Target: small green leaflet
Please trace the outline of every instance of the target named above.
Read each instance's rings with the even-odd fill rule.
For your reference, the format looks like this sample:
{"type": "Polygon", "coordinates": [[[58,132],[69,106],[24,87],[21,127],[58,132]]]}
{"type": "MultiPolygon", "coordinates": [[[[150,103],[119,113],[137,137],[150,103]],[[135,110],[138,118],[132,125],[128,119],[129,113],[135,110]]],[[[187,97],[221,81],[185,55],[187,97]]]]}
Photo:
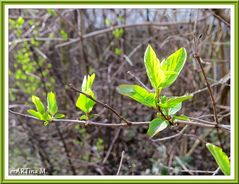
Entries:
{"type": "Polygon", "coordinates": [[[42,114],[41,113],[36,111],[32,109],[27,110],[28,113],[37,118],[40,120],[42,120],[42,114]]]}
{"type": "Polygon", "coordinates": [[[228,157],[225,152],[223,152],[222,148],[221,148],[210,143],[207,143],[206,145],[208,149],[211,153],[216,161],[222,172],[226,175],[230,175],[230,162],[228,157]]]}
{"type": "Polygon", "coordinates": [[[157,134],[159,132],[165,129],[166,127],[167,129],[168,124],[166,120],[162,120],[161,118],[158,118],[154,119],[150,122],[148,132],[147,130],[147,135],[151,138],[157,134]]]}
{"type": "Polygon", "coordinates": [[[144,57],[144,62],[146,69],[147,74],[149,79],[152,86],[152,87],[156,89],[160,87],[160,84],[164,82],[165,78],[165,71],[164,73],[160,67],[160,64],[159,59],[158,59],[156,54],[153,49],[149,44],[145,52],[144,57]]]}
{"type": "Polygon", "coordinates": [[[173,118],[174,119],[182,120],[185,121],[189,121],[191,119],[189,117],[182,115],[178,116],[174,115],[173,118]]]}
{"type": "Polygon", "coordinates": [[[160,103],[159,105],[164,108],[170,108],[174,107],[180,103],[187,100],[192,98],[194,96],[191,94],[185,94],[187,95],[179,96],[178,96],[167,98],[166,103],[164,100],[164,103],[160,103]]]}
{"type": "MultiPolygon", "coordinates": [[[[76,105],[79,109],[88,114],[90,112],[91,112],[95,104],[95,102],[87,97],[83,94],[80,94],[80,95],[77,100],[76,105]]],[[[82,87],[82,92],[83,92],[89,95],[95,99],[95,96],[93,91],[92,90],[92,86],[95,78],[95,74],[90,75],[92,76],[85,76],[83,80],[82,87]]]]}
{"type": "Polygon", "coordinates": [[[181,101],[180,103],[179,103],[173,107],[169,108],[168,111],[168,115],[173,115],[179,111],[180,109],[181,111],[182,105],[181,101]]]}
{"type": "Polygon", "coordinates": [[[137,85],[131,85],[123,84],[117,87],[117,92],[121,94],[129,97],[140,103],[149,107],[155,107],[155,104],[154,93],[151,93],[149,92],[145,89],[137,85]]]}
{"type": "Polygon", "coordinates": [[[47,96],[47,106],[48,110],[51,115],[55,115],[57,113],[58,109],[58,107],[55,95],[53,92],[49,92],[47,96]]]}
{"type": "Polygon", "coordinates": [[[66,115],[62,114],[59,113],[55,115],[54,118],[57,119],[61,119],[65,117],[65,116],[66,115]]]}
{"type": "Polygon", "coordinates": [[[39,112],[42,114],[46,113],[45,112],[45,108],[43,104],[40,99],[36,96],[32,96],[32,102],[35,104],[36,108],[38,111],[39,112]]]}

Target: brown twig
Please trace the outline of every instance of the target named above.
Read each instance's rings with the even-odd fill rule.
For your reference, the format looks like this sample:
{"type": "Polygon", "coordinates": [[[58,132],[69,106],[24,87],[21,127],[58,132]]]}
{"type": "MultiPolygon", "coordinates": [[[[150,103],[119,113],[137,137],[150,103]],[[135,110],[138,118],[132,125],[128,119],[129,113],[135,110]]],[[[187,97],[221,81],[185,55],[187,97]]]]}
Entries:
{"type": "Polygon", "coordinates": [[[201,58],[197,52],[196,54],[195,52],[194,57],[198,62],[200,67],[206,83],[206,85],[208,89],[209,94],[212,102],[213,111],[214,115],[214,120],[218,126],[219,123],[217,115],[216,107],[216,103],[214,97],[213,97],[211,88],[206,76],[205,72],[201,63],[201,58]]]}
{"type": "Polygon", "coordinates": [[[152,140],[152,141],[156,142],[160,141],[164,141],[172,139],[177,137],[183,135],[183,133],[188,127],[188,125],[186,125],[181,131],[176,134],[175,134],[171,136],[160,138],[152,140]]]}
{"type": "Polygon", "coordinates": [[[129,71],[128,70],[127,74],[131,75],[142,87],[149,91],[153,91],[149,89],[140,79],[129,71]]]}
{"type": "Polygon", "coordinates": [[[89,95],[83,92],[75,87],[71,84],[68,85],[68,86],[75,91],[86,96],[87,97],[98,104],[99,104],[108,109],[112,112],[117,116],[128,125],[131,125],[131,122],[126,119],[118,113],[118,112],[108,105],[100,101],[95,99],[89,95]]]}
{"type": "MultiPolygon", "coordinates": [[[[124,127],[129,125],[127,123],[115,124],[103,123],[91,121],[86,121],[67,119],[54,119],[50,122],[61,122],[76,123],[86,125],[88,122],[88,125],[100,126],[107,127],[113,127],[111,128],[120,127],[124,127]]],[[[220,124],[218,125],[214,123],[215,124],[207,124],[196,122],[191,121],[175,120],[174,122],[178,124],[190,125],[195,126],[207,128],[221,128],[222,130],[230,132],[230,125],[226,125],[220,124]]],[[[38,120],[36,117],[25,114],[24,114],[17,112],[13,111],[9,109],[9,112],[13,114],[19,115],[25,117],[33,119],[38,120]]],[[[148,125],[151,122],[131,122],[130,121],[131,125],[136,126],[148,125]]]]}
{"type": "Polygon", "coordinates": [[[104,158],[102,162],[103,164],[106,163],[106,162],[108,158],[115,143],[118,137],[121,130],[121,128],[119,128],[115,134],[115,135],[109,148],[107,152],[105,157],[104,158]]]}

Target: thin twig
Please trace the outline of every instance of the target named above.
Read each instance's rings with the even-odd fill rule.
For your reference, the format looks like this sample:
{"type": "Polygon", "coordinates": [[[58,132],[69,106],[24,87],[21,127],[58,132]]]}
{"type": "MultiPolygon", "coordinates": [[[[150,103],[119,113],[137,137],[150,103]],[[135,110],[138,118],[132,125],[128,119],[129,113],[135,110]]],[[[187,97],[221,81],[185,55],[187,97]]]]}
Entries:
{"type": "Polygon", "coordinates": [[[211,171],[197,170],[184,170],[176,169],[172,167],[166,166],[160,163],[160,166],[167,169],[171,170],[175,172],[189,172],[189,171],[193,173],[206,173],[211,174],[215,172],[216,171],[211,171]]]}
{"type": "Polygon", "coordinates": [[[156,142],[160,141],[164,141],[172,139],[177,137],[184,134],[182,133],[187,129],[188,125],[186,125],[181,131],[176,134],[175,134],[171,136],[161,138],[152,140],[152,141],[156,142]]]}
{"type": "MultiPolygon", "coordinates": [[[[50,122],[61,122],[76,123],[85,125],[89,124],[88,125],[100,126],[109,127],[115,128],[113,127],[121,127],[128,126],[128,124],[126,123],[115,124],[103,123],[91,121],[86,121],[67,119],[54,119],[50,122]]],[[[223,130],[230,132],[230,125],[222,125],[224,124],[216,125],[215,123],[213,124],[207,124],[196,122],[190,121],[177,120],[173,121],[177,124],[180,124],[189,125],[201,127],[208,128],[220,128],[223,130]]],[[[13,111],[9,109],[9,112],[13,114],[19,115],[25,117],[33,119],[40,121],[42,121],[33,116],[28,115],[13,111]]],[[[131,125],[136,126],[141,125],[139,126],[146,125],[147,125],[151,122],[131,122],[130,121],[131,125]]]]}
{"type": "Polygon", "coordinates": [[[117,116],[128,125],[131,125],[131,122],[126,119],[118,113],[118,112],[108,105],[100,101],[95,99],[91,96],[83,92],[75,87],[71,84],[68,85],[68,86],[75,91],[79,93],[84,95],[93,101],[99,104],[108,109],[112,112],[117,116]]]}
{"type": "MultiPolygon", "coordinates": [[[[83,40],[81,39],[85,39],[96,36],[110,32],[114,31],[115,29],[124,28],[122,29],[129,28],[149,26],[171,26],[176,25],[191,24],[191,23],[187,21],[188,22],[163,22],[159,23],[147,22],[137,24],[133,24],[123,25],[114,26],[104,29],[91,32],[86,34],[81,38],[79,37],[66,42],[60,44],[56,46],[56,48],[63,47],[77,42],[83,40]]],[[[206,16],[202,18],[198,21],[202,21],[205,20],[208,16],[206,16]]]]}
{"type": "Polygon", "coordinates": [[[109,148],[105,157],[104,158],[102,163],[104,164],[107,160],[110,154],[114,144],[118,137],[121,130],[120,128],[119,128],[116,133],[109,148]]]}
{"type": "Polygon", "coordinates": [[[214,120],[218,126],[219,123],[217,115],[216,107],[216,103],[214,97],[213,97],[211,88],[206,76],[206,75],[201,62],[201,57],[196,53],[195,52],[194,57],[198,62],[200,67],[206,83],[206,85],[208,89],[209,94],[212,102],[213,111],[214,115],[214,120]]]}
{"type": "Polygon", "coordinates": [[[133,77],[141,86],[149,91],[153,91],[149,89],[140,79],[129,71],[127,73],[133,77]]]}
{"type": "Polygon", "coordinates": [[[176,160],[182,168],[186,171],[191,175],[193,175],[192,171],[191,173],[190,171],[184,164],[179,157],[176,156],[175,158],[176,160]]]}
{"type": "Polygon", "coordinates": [[[116,175],[119,175],[122,165],[124,156],[124,153],[126,152],[122,151],[121,156],[120,164],[119,165],[118,170],[116,175]]]}
{"type": "Polygon", "coordinates": [[[220,169],[220,167],[218,167],[213,173],[212,175],[214,176],[219,173],[220,169]]]}

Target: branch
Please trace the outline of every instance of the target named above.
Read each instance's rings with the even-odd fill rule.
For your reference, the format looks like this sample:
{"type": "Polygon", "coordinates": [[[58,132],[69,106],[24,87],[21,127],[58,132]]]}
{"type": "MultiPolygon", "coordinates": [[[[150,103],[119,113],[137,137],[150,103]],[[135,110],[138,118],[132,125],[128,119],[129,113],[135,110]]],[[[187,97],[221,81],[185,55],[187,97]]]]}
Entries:
{"type": "Polygon", "coordinates": [[[118,113],[118,112],[108,105],[100,101],[95,99],[89,95],[83,92],[75,87],[71,84],[68,85],[68,86],[75,91],[79,93],[84,95],[93,101],[99,104],[108,109],[112,112],[128,125],[131,125],[131,122],[130,122],[118,113]]]}
{"type": "MultiPolygon", "coordinates": [[[[124,127],[129,125],[127,123],[115,124],[103,123],[91,121],[86,121],[67,119],[54,119],[50,122],[65,122],[81,124],[85,125],[89,125],[100,126],[116,128],[117,127],[124,127]]],[[[196,122],[191,121],[175,120],[174,122],[178,124],[189,125],[201,127],[208,128],[219,128],[225,131],[230,132],[230,125],[226,125],[220,124],[218,125],[214,123],[210,124],[208,124],[196,122]]],[[[13,111],[9,109],[9,112],[16,115],[33,119],[40,121],[42,121],[33,116],[28,115],[13,111]]],[[[151,122],[131,122],[130,121],[131,125],[136,126],[141,125],[139,126],[146,125],[147,125],[151,122]]]]}
{"type": "Polygon", "coordinates": [[[194,57],[198,62],[200,67],[206,83],[206,85],[208,89],[209,94],[212,102],[213,111],[214,115],[214,120],[218,126],[219,123],[217,115],[216,107],[216,103],[214,97],[213,97],[211,88],[206,76],[206,75],[201,62],[201,57],[196,53],[195,52],[194,57]]]}
{"type": "Polygon", "coordinates": [[[122,165],[124,156],[124,153],[126,152],[122,151],[121,156],[120,164],[119,165],[118,170],[116,175],[119,175],[122,165]]]}
{"type": "MultiPolygon", "coordinates": [[[[122,29],[129,28],[139,27],[150,26],[168,26],[179,25],[190,24],[192,23],[187,21],[185,22],[163,22],[159,23],[147,22],[143,23],[135,24],[122,25],[114,26],[104,29],[91,32],[86,34],[81,37],[76,38],[66,42],[60,44],[55,47],[57,48],[62,47],[75,43],[84,39],[85,39],[96,36],[106,33],[114,31],[115,29],[124,28],[122,29]]],[[[205,16],[200,19],[197,21],[202,21],[209,17],[209,15],[205,16]]]]}

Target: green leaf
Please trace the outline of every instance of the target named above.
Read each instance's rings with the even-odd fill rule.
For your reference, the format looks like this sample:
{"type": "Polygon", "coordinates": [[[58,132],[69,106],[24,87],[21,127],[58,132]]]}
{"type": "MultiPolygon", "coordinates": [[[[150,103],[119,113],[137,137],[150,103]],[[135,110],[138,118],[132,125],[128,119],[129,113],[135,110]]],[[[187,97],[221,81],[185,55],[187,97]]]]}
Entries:
{"type": "Polygon", "coordinates": [[[81,117],[80,115],[80,120],[88,120],[89,119],[88,116],[84,115],[82,115],[81,117]]]}
{"type": "MultiPolygon", "coordinates": [[[[81,93],[77,100],[76,105],[76,106],[84,112],[87,113],[91,112],[95,104],[95,102],[84,95],[82,94],[81,93]]],[[[95,99],[95,95],[94,95],[93,91],[89,90],[84,93],[86,93],[95,99]]]]}
{"type": "Polygon", "coordinates": [[[69,39],[68,38],[68,35],[64,30],[60,30],[60,36],[65,40],[69,39]]]}
{"type": "Polygon", "coordinates": [[[154,93],[151,93],[149,92],[145,89],[137,85],[130,85],[124,84],[117,87],[117,92],[123,95],[127,96],[144,105],[151,107],[155,107],[155,104],[154,93]]]}
{"type": "Polygon", "coordinates": [[[161,119],[161,118],[158,118],[154,119],[150,122],[148,132],[147,130],[147,135],[151,138],[157,134],[159,132],[165,129],[168,125],[167,121],[161,119]]]}
{"type": "Polygon", "coordinates": [[[161,83],[164,82],[165,78],[165,74],[163,70],[161,69],[159,60],[156,55],[153,49],[149,44],[145,52],[144,57],[144,62],[146,69],[147,74],[151,84],[155,89],[159,88],[161,83]]]}
{"type": "Polygon", "coordinates": [[[42,120],[42,116],[41,113],[31,109],[27,111],[28,113],[37,118],[40,120],[42,120]]]}
{"type": "Polygon", "coordinates": [[[179,116],[174,115],[173,118],[176,119],[180,120],[189,121],[191,119],[188,117],[183,115],[179,116]]]}
{"type": "Polygon", "coordinates": [[[17,26],[19,26],[19,27],[23,25],[25,21],[23,17],[19,17],[17,20],[17,26]]]}
{"type": "Polygon", "coordinates": [[[210,143],[207,143],[206,145],[209,150],[213,156],[221,170],[225,175],[230,175],[230,162],[228,157],[225,152],[223,152],[222,148],[221,148],[210,143]]]}
{"type": "Polygon", "coordinates": [[[182,103],[181,102],[179,103],[173,107],[171,108],[169,108],[168,113],[170,115],[172,115],[176,113],[180,110],[181,110],[182,106],[182,103]]]}
{"type": "Polygon", "coordinates": [[[85,92],[89,90],[92,90],[92,86],[95,78],[95,74],[93,72],[93,74],[89,76],[88,74],[88,76],[84,76],[83,82],[82,85],[82,91],[85,92]]]}
{"type": "Polygon", "coordinates": [[[194,96],[191,94],[187,94],[182,96],[177,96],[166,99],[168,100],[164,103],[160,103],[159,105],[164,108],[170,108],[174,107],[180,103],[187,100],[192,98],[194,96]]]}
{"type": "Polygon", "coordinates": [[[48,112],[46,112],[42,114],[42,120],[46,121],[50,121],[52,118],[48,112]]]}
{"type": "MultiPolygon", "coordinates": [[[[77,107],[83,111],[83,112],[88,113],[92,110],[95,104],[95,102],[84,95],[82,94],[81,93],[77,100],[76,105],[77,107]]],[[[83,80],[82,87],[82,92],[83,92],[89,95],[95,99],[95,96],[93,91],[92,90],[92,86],[95,78],[95,74],[90,75],[92,76],[85,76],[83,80]]]]}
{"type": "Polygon", "coordinates": [[[35,104],[36,108],[38,111],[39,112],[42,114],[46,113],[45,112],[45,108],[43,104],[40,99],[36,96],[32,96],[32,102],[35,104]]]}
{"type": "Polygon", "coordinates": [[[192,98],[194,96],[191,94],[189,95],[185,95],[177,97],[172,97],[168,99],[167,103],[169,107],[173,107],[173,106],[177,105],[177,104],[192,98]]]}
{"type": "Polygon", "coordinates": [[[53,92],[49,92],[47,96],[47,103],[48,111],[49,111],[51,115],[55,115],[57,113],[58,109],[58,107],[55,95],[53,92]]]}
{"type": "Polygon", "coordinates": [[[59,113],[55,115],[54,118],[59,119],[61,119],[65,117],[65,116],[66,115],[62,114],[59,113]]]}
{"type": "Polygon", "coordinates": [[[163,88],[168,87],[176,80],[184,65],[186,61],[187,55],[186,49],[185,48],[181,48],[172,54],[166,59],[161,62],[160,67],[163,71],[168,71],[173,72],[175,73],[168,73],[168,75],[165,75],[165,78],[163,86],[162,86],[163,88]]]}

